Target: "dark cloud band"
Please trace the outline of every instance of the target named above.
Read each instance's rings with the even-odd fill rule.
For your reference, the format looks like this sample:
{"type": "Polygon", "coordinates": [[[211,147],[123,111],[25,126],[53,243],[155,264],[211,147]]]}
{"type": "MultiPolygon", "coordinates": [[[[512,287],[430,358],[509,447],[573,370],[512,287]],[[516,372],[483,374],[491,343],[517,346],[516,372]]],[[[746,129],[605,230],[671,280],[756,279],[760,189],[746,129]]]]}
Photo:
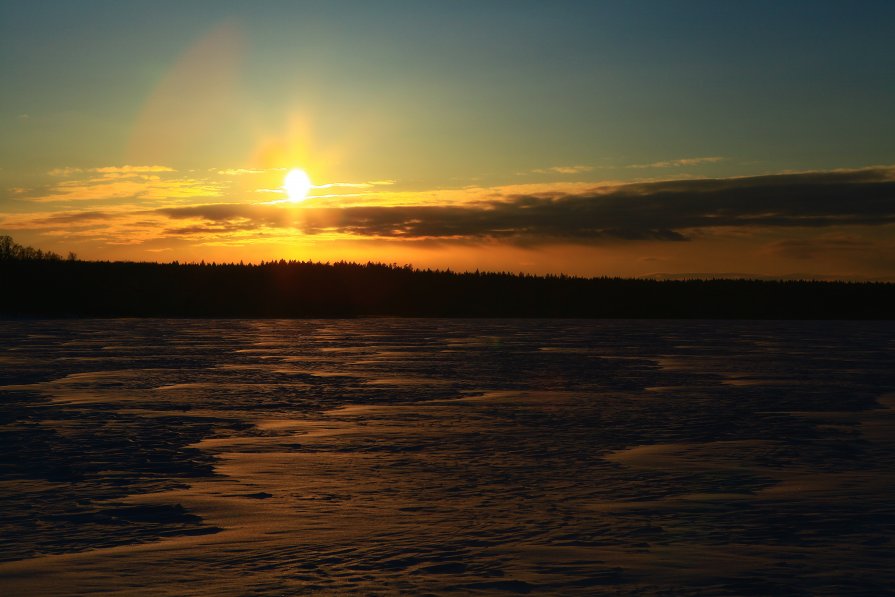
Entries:
{"type": "Polygon", "coordinates": [[[554,242],[595,243],[610,240],[686,240],[691,230],[712,227],[825,227],[841,225],[877,225],[895,222],[895,169],[880,168],[850,171],[789,174],[742,178],[649,182],[597,188],[585,194],[513,195],[475,204],[440,206],[410,206],[286,207],[274,205],[220,204],[160,209],[155,212],[174,219],[198,218],[217,226],[247,230],[263,227],[295,228],[308,235],[334,231],[358,236],[409,239],[500,239],[520,244],[554,242]]]}

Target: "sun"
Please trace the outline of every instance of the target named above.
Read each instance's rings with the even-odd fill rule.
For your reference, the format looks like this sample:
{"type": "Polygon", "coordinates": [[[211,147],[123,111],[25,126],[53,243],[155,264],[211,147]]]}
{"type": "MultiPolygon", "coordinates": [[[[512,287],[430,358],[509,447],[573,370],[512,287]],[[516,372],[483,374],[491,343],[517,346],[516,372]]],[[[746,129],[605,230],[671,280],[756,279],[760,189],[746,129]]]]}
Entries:
{"type": "Polygon", "coordinates": [[[313,186],[310,178],[304,170],[298,169],[292,169],[286,175],[283,186],[289,198],[292,202],[299,202],[304,200],[313,186]]]}

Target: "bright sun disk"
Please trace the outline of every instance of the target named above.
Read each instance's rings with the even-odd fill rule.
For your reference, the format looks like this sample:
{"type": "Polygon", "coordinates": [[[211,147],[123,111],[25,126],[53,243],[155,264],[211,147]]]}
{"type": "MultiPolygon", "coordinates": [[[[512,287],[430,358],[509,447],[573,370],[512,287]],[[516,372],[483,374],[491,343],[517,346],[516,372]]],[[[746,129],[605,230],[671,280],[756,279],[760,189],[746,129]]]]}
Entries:
{"type": "Polygon", "coordinates": [[[292,169],[286,175],[283,186],[287,193],[289,199],[293,202],[299,202],[305,200],[313,185],[310,178],[304,170],[298,169],[292,169]]]}

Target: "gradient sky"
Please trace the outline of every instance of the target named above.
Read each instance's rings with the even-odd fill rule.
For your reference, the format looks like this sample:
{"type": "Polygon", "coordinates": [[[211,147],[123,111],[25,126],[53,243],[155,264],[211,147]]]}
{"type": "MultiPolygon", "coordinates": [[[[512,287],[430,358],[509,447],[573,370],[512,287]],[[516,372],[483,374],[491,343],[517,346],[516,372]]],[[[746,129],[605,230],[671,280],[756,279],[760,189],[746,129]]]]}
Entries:
{"type": "Polygon", "coordinates": [[[4,2],[0,6],[0,231],[22,243],[88,258],[154,260],[368,259],[433,267],[628,276],[697,273],[895,279],[895,2],[527,2],[519,1],[297,2],[4,2]],[[306,169],[316,186],[304,203],[286,201],[282,180],[290,168],[306,169]]]}

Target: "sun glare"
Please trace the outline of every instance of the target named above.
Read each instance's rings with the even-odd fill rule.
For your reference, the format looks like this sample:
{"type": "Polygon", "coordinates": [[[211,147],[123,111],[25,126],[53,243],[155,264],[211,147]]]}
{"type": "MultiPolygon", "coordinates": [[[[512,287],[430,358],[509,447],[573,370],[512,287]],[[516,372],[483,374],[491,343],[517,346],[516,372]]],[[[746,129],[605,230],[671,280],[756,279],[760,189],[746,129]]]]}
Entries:
{"type": "Polygon", "coordinates": [[[288,172],[285,178],[283,186],[287,193],[289,199],[293,202],[299,202],[304,200],[313,186],[309,176],[304,170],[298,169],[293,169],[288,172]]]}

